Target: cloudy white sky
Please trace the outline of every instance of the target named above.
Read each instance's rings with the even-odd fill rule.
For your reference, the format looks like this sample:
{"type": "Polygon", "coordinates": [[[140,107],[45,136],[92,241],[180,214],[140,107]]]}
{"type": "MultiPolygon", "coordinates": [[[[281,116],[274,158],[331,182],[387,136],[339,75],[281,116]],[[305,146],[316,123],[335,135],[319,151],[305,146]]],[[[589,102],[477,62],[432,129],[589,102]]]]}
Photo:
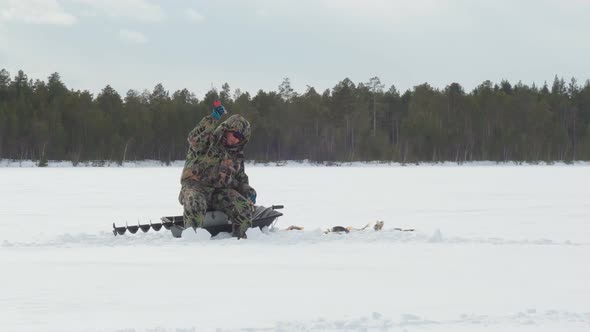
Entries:
{"type": "Polygon", "coordinates": [[[31,77],[45,79],[52,72],[59,72],[68,87],[96,93],[109,83],[123,95],[129,89],[152,89],[159,81],[170,91],[186,87],[200,97],[213,86],[218,88],[227,81],[232,89],[238,88],[255,93],[258,89],[275,90],[284,77],[289,77],[295,89],[302,93],[308,84],[320,91],[333,86],[346,77],[358,83],[377,75],[387,87],[393,84],[401,91],[425,82],[440,88],[456,81],[469,90],[486,79],[498,82],[502,79],[542,84],[555,76],[576,77],[580,82],[590,78],[590,0],[281,0],[22,0],[0,0],[0,67],[8,70],[14,76],[20,68],[31,77]]]}

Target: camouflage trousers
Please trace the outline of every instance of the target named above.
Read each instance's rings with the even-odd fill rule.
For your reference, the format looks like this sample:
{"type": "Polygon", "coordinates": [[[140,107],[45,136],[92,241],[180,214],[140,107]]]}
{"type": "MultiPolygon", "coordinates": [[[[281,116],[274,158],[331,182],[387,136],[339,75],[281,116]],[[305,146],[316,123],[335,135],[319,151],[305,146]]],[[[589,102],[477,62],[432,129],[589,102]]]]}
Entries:
{"type": "Polygon", "coordinates": [[[233,224],[239,225],[240,232],[244,232],[251,226],[253,207],[249,200],[233,189],[223,189],[199,186],[183,186],[180,193],[179,198],[180,203],[184,206],[184,212],[183,216],[185,228],[192,227],[202,227],[205,217],[206,211],[209,209],[223,212],[227,215],[233,224]]]}

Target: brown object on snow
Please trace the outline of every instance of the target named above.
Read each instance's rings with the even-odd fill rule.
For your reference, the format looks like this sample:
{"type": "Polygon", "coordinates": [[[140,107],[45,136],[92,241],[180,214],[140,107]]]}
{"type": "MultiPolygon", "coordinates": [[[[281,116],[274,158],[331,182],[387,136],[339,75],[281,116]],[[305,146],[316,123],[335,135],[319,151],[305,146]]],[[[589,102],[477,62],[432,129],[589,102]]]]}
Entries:
{"type": "Polygon", "coordinates": [[[377,221],[375,225],[373,227],[375,231],[379,231],[383,228],[384,222],[385,221],[377,221]]]}
{"type": "Polygon", "coordinates": [[[304,227],[292,225],[286,228],[287,231],[294,230],[304,230],[304,227]]]}

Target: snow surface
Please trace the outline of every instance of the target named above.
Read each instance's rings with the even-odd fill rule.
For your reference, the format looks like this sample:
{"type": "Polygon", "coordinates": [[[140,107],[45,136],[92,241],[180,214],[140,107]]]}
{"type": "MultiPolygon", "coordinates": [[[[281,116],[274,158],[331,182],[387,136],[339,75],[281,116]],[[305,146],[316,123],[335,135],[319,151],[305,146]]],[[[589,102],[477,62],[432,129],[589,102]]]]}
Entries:
{"type": "Polygon", "coordinates": [[[277,223],[279,230],[291,225],[305,226],[305,231],[249,231],[249,240],[239,241],[221,235],[211,240],[204,230],[177,240],[165,231],[112,236],[111,224],[157,221],[160,216],[182,212],[177,200],[181,168],[144,165],[137,167],[59,167],[39,168],[1,167],[0,174],[0,331],[10,331],[468,331],[590,331],[590,203],[586,197],[590,183],[588,164],[525,166],[482,164],[455,166],[396,166],[355,164],[344,167],[323,167],[288,163],[282,167],[249,166],[247,170],[262,205],[285,204],[284,215],[277,223]],[[383,232],[368,230],[346,234],[324,234],[322,230],[335,225],[360,227],[377,220],[385,220],[383,232]],[[396,232],[395,227],[417,229],[413,232],[396,232]]]}

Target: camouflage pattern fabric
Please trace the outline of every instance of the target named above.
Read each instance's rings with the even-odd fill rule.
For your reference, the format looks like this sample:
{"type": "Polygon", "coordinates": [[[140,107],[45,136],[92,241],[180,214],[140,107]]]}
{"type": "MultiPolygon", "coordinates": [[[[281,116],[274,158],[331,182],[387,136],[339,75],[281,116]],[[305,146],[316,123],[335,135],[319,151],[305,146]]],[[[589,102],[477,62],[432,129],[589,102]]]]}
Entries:
{"type": "Polygon", "coordinates": [[[185,186],[181,191],[180,196],[180,200],[184,207],[184,214],[185,228],[191,227],[195,228],[202,227],[205,218],[205,214],[208,208],[213,210],[220,211],[226,214],[234,224],[238,224],[242,235],[251,225],[252,215],[254,208],[253,204],[242,195],[233,189],[217,189],[209,187],[195,187],[185,186]]]}
{"type": "Polygon", "coordinates": [[[210,115],[203,118],[200,122],[188,135],[189,148],[181,178],[182,189],[179,198],[180,203],[184,206],[185,226],[202,225],[207,208],[219,210],[227,214],[234,223],[246,228],[251,221],[252,207],[247,198],[251,194],[256,195],[256,191],[249,185],[249,181],[244,168],[244,158],[243,149],[250,139],[251,131],[249,122],[240,115],[236,113],[217,126],[218,121],[210,115]],[[225,131],[232,131],[239,132],[244,138],[237,144],[233,146],[227,146],[223,139],[225,131]],[[243,206],[245,201],[249,208],[243,206]]]}

